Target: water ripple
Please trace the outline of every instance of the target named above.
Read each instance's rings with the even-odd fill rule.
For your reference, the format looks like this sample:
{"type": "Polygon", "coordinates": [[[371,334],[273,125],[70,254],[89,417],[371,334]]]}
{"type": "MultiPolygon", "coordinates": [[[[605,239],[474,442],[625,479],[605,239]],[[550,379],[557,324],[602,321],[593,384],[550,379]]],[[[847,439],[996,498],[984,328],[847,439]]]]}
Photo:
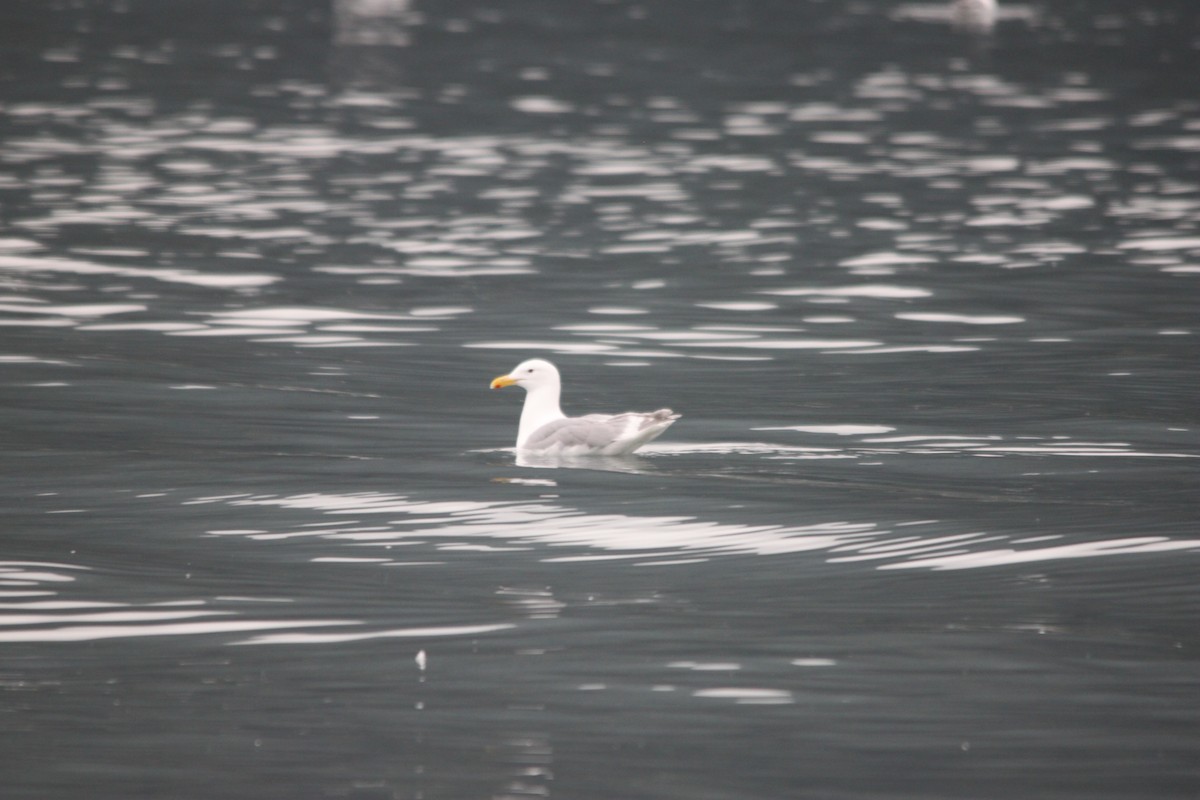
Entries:
{"type": "MultiPolygon", "coordinates": [[[[523,552],[528,546],[595,549],[602,552],[556,555],[549,551],[538,559],[547,564],[629,562],[638,567],[675,567],[717,557],[744,554],[776,557],[787,554],[825,552],[830,563],[876,562],[876,569],[960,569],[998,567],[1021,563],[1105,556],[1200,550],[1200,539],[1135,536],[1118,538],[1048,543],[1059,537],[1019,537],[989,532],[945,533],[942,525],[929,535],[921,535],[920,528],[934,522],[925,519],[901,522],[889,527],[867,522],[834,521],[801,525],[775,524],[741,524],[687,516],[587,513],[567,505],[541,500],[432,503],[401,495],[366,492],[348,495],[315,493],[289,496],[246,496],[225,500],[236,506],[313,510],[325,516],[401,515],[398,519],[303,530],[220,532],[265,541],[279,541],[298,537],[328,541],[333,545],[389,550],[396,547],[430,549],[445,559],[459,553],[481,551],[471,542],[498,538],[505,546],[482,548],[490,553],[523,552]]],[[[374,567],[429,564],[406,556],[372,557],[363,565],[374,567]]]]}
{"type": "Polygon", "coordinates": [[[379,638],[472,636],[514,628],[512,623],[402,628],[366,629],[363,620],[328,618],[294,619],[250,618],[245,606],[290,601],[268,598],[226,596],[209,599],[189,599],[140,604],[82,599],[25,599],[52,596],[83,589],[74,587],[80,574],[92,572],[86,567],[59,563],[0,561],[0,587],[27,587],[0,589],[0,643],[84,642],[145,637],[204,636],[230,637],[252,632],[286,630],[290,633],[263,634],[249,639],[232,639],[229,644],[333,644],[379,638]],[[355,627],[354,633],[331,633],[325,629],[355,627]]]}
{"type": "Polygon", "coordinates": [[[215,288],[240,289],[261,287],[279,281],[279,276],[251,273],[214,273],[188,269],[166,268],[145,268],[109,265],[66,258],[0,255],[0,269],[22,273],[69,273],[79,275],[106,275],[122,277],[145,278],[159,281],[215,288]]]}

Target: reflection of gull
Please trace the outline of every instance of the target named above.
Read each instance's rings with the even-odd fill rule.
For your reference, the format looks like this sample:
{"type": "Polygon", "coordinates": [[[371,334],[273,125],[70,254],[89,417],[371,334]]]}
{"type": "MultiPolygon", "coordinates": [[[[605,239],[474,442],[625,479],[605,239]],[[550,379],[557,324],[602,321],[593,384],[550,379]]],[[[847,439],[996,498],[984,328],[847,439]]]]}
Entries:
{"type": "Polygon", "coordinates": [[[509,374],[498,377],[492,381],[491,388],[496,389],[514,385],[521,386],[527,393],[520,420],[516,446],[521,452],[565,456],[590,455],[621,455],[630,453],[657,437],[680,416],[667,408],[645,413],[630,412],[614,415],[589,415],[581,417],[566,417],[560,407],[561,382],[558,370],[548,361],[533,358],[520,364],[509,374]]]}
{"type": "Polygon", "coordinates": [[[951,7],[951,20],[954,27],[964,31],[983,33],[990,31],[995,24],[997,12],[997,5],[996,0],[952,0],[951,7]]]}
{"type": "MultiPolygon", "coordinates": [[[[607,456],[603,455],[558,455],[550,453],[524,450],[517,450],[514,463],[520,467],[535,469],[583,469],[592,471],[613,472],[632,474],[648,474],[658,472],[652,465],[636,455],[607,456]]],[[[503,482],[511,482],[512,479],[499,479],[503,482]]]]}

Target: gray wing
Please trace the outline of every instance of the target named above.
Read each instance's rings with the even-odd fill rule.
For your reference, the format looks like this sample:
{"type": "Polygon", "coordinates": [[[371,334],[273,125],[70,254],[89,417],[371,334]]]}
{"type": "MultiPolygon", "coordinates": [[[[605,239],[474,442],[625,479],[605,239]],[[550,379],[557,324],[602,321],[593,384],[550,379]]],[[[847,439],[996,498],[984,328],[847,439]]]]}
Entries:
{"type": "Polygon", "coordinates": [[[625,428],[625,423],[617,417],[600,415],[590,415],[585,417],[566,418],[550,422],[535,431],[526,444],[529,449],[542,449],[559,445],[563,447],[584,446],[591,448],[601,448],[614,442],[625,428]]]}
{"type": "Polygon", "coordinates": [[[590,415],[557,420],[546,424],[534,432],[525,446],[530,449],[543,449],[559,445],[563,447],[585,446],[590,449],[599,449],[612,444],[624,435],[672,421],[680,416],[667,409],[648,413],[626,413],[615,415],[590,415]]]}

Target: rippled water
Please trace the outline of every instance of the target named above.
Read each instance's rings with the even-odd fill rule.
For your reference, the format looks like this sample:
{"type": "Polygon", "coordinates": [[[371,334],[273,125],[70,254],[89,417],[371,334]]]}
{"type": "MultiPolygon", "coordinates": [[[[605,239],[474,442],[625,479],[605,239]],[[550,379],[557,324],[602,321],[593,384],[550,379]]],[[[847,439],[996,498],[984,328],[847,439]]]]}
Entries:
{"type": "Polygon", "coordinates": [[[1197,686],[1200,246],[1200,14],[1191,2],[1003,3],[993,28],[954,29],[950,5],[876,2],[338,2],[152,4],[115,1],[0,9],[0,401],[5,409],[0,637],[6,797],[692,798],[1192,798],[1200,781],[1197,686]],[[513,454],[520,392],[488,392],[489,378],[536,354],[563,370],[567,412],[674,407],[684,418],[634,458],[547,464],[513,454]]]}

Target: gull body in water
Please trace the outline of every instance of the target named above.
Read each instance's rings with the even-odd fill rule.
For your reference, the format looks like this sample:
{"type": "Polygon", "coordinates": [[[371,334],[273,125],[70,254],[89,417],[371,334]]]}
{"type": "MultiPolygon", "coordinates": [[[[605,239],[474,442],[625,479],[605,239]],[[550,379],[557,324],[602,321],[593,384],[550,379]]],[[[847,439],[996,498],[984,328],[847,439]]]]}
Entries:
{"type": "Polygon", "coordinates": [[[613,415],[595,414],[578,417],[567,417],[560,408],[561,381],[559,372],[553,364],[543,359],[531,359],[521,363],[508,374],[497,377],[491,383],[492,390],[517,385],[527,391],[520,419],[516,443],[517,451],[524,453],[568,457],[598,455],[603,456],[625,455],[631,453],[660,435],[680,416],[667,408],[651,412],[627,412],[613,415]]]}

